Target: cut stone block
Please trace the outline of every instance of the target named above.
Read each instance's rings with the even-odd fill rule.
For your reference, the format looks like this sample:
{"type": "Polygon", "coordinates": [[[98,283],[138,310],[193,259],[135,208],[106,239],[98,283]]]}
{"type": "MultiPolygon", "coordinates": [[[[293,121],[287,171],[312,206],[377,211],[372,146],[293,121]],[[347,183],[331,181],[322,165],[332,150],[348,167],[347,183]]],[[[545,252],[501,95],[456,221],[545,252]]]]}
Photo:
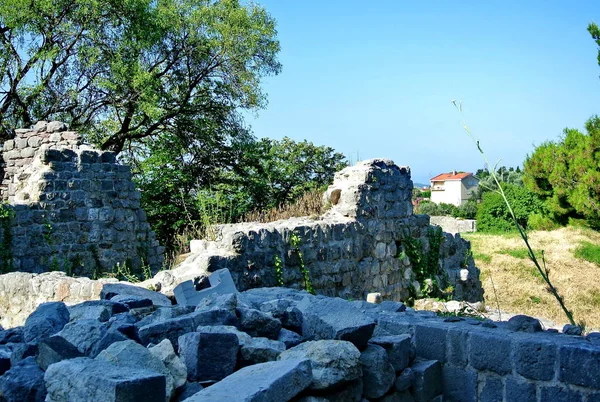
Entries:
{"type": "Polygon", "coordinates": [[[45,371],[50,365],[60,361],[79,357],[83,357],[83,354],[72,344],[60,336],[57,335],[41,340],[38,345],[38,354],[36,358],[36,361],[40,368],[45,371]]]}
{"type": "Polygon", "coordinates": [[[356,347],[348,341],[328,340],[305,342],[280,354],[277,360],[300,360],[309,359],[311,364],[313,381],[309,389],[322,390],[333,388],[340,384],[360,378],[362,375],[362,368],[360,362],[360,353],[356,347]]]}
{"type": "Polygon", "coordinates": [[[200,301],[204,298],[214,294],[221,294],[238,293],[230,273],[228,269],[224,268],[212,273],[208,278],[211,285],[211,287],[200,291],[196,291],[192,281],[182,282],[174,288],[174,293],[178,304],[188,306],[197,306],[200,301]]]}
{"type": "Polygon", "coordinates": [[[160,293],[149,290],[142,287],[124,284],[122,283],[106,283],[103,287],[100,295],[102,299],[110,300],[113,297],[117,295],[124,295],[137,297],[150,299],[155,306],[172,306],[171,300],[166,296],[160,293]]]}
{"type": "Polygon", "coordinates": [[[298,303],[297,308],[303,313],[302,334],[305,339],[332,339],[349,341],[359,348],[366,346],[372,334],[375,327],[375,321],[371,318],[362,313],[344,300],[339,298],[310,300],[309,298],[305,298],[302,302],[298,303]]]}
{"type": "Polygon", "coordinates": [[[430,360],[426,361],[422,361],[412,365],[411,368],[414,374],[413,391],[413,396],[416,402],[428,402],[442,392],[442,379],[441,366],[439,362],[434,360],[430,360]]]}
{"type": "Polygon", "coordinates": [[[385,349],[379,345],[370,344],[361,354],[360,360],[362,368],[364,389],[363,393],[366,398],[373,399],[380,398],[386,394],[392,387],[396,378],[394,368],[390,362],[385,349]]]}
{"type": "Polygon", "coordinates": [[[383,347],[387,353],[391,364],[396,372],[399,372],[405,369],[409,365],[413,347],[411,343],[411,339],[410,335],[394,335],[390,336],[382,336],[369,339],[369,343],[383,347]]]}
{"type": "Polygon", "coordinates": [[[24,338],[25,342],[33,342],[53,335],[59,332],[69,322],[70,316],[69,312],[65,304],[61,302],[50,302],[39,305],[38,307],[27,319],[24,326],[24,338]]]}
{"type": "Polygon", "coordinates": [[[238,308],[237,311],[239,318],[238,328],[243,331],[254,337],[264,337],[276,340],[282,327],[281,322],[270,315],[258,310],[243,308],[238,308]]]}
{"type": "Polygon", "coordinates": [[[182,335],[179,339],[178,348],[179,355],[184,362],[187,369],[188,377],[188,381],[206,381],[213,380],[218,381],[233,373],[236,366],[238,352],[240,348],[238,338],[235,334],[227,332],[193,332],[182,335]]]}
{"type": "Polygon", "coordinates": [[[166,397],[165,390],[165,376],[152,371],[131,367],[126,370],[109,363],[83,357],[62,361],[49,367],[44,376],[44,380],[48,394],[45,401],[49,402],[88,401],[116,402],[129,401],[164,402],[166,397]]]}
{"type": "Polygon", "coordinates": [[[44,373],[36,363],[34,357],[28,357],[20,362],[0,377],[0,393],[5,401],[15,401],[44,402],[46,395],[46,388],[44,382],[44,373]]]}
{"type": "Polygon", "coordinates": [[[186,400],[186,402],[231,402],[234,394],[236,402],[274,402],[287,401],[291,399],[310,385],[312,379],[310,362],[306,360],[298,360],[292,359],[258,364],[244,368],[227,377],[221,381],[199,392],[186,400]]]}

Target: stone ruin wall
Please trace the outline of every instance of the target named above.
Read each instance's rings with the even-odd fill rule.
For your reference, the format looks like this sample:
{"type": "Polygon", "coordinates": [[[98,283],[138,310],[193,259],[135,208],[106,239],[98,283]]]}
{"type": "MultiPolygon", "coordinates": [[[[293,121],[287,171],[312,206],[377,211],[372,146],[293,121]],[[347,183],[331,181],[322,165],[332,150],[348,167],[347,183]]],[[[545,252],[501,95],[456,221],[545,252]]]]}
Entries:
{"type": "Polygon", "coordinates": [[[39,122],[31,129],[17,129],[14,138],[4,142],[2,149],[0,197],[15,212],[9,231],[0,229],[4,270],[31,272],[37,273],[52,270],[67,271],[75,275],[93,276],[109,271],[118,264],[130,263],[133,269],[145,264],[155,272],[162,266],[163,248],[159,246],[140,206],[140,194],[131,179],[130,167],[118,164],[114,152],[100,151],[85,143],[78,133],[71,131],[61,122],[39,122]]]}
{"type": "Polygon", "coordinates": [[[472,219],[468,219],[456,218],[448,216],[430,216],[430,224],[435,225],[441,227],[444,232],[451,233],[463,233],[476,232],[476,220],[472,219]]]}
{"type": "MultiPolygon", "coordinates": [[[[422,244],[422,255],[428,253],[432,229],[427,215],[413,215],[411,202],[412,184],[409,168],[396,166],[391,160],[374,159],[362,162],[336,173],[334,182],[323,197],[332,207],[324,216],[315,219],[297,218],[265,224],[251,223],[219,225],[214,241],[192,241],[192,255],[173,271],[160,272],[149,284],[158,285],[166,292],[185,279],[193,279],[221,268],[228,268],[239,290],[264,286],[277,286],[276,263],[277,256],[281,260],[284,286],[299,288],[304,287],[300,255],[291,244],[292,235],[300,239],[299,249],[315,290],[318,294],[364,300],[367,293],[378,292],[387,300],[407,300],[411,288],[419,289],[420,285],[415,278],[414,265],[406,255],[407,237],[422,244]]],[[[474,302],[482,300],[483,292],[479,278],[479,271],[475,266],[470,253],[470,243],[455,235],[444,233],[439,253],[440,272],[436,280],[442,289],[452,285],[454,299],[474,302]]]]}

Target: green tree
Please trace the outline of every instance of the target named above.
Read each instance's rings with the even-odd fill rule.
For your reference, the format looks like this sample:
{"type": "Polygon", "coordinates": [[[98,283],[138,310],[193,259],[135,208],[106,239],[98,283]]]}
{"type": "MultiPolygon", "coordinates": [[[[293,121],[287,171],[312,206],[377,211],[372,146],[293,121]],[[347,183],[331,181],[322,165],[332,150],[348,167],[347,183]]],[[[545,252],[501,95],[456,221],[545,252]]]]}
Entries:
{"type": "Polygon", "coordinates": [[[600,64],[600,29],[597,25],[596,23],[590,23],[588,26],[588,31],[591,35],[592,37],[595,41],[598,47],[598,54],[597,59],[599,66],[600,64]]]}
{"type": "Polygon", "coordinates": [[[259,84],[262,76],[278,73],[281,69],[276,57],[279,50],[274,21],[264,9],[256,5],[242,6],[238,0],[63,0],[43,1],[5,0],[0,3],[0,118],[5,139],[12,127],[28,126],[37,120],[57,119],[64,121],[103,148],[120,152],[125,149],[134,157],[164,135],[184,137],[191,143],[205,123],[237,130],[242,123],[237,110],[260,108],[266,103],[259,84]]]}
{"type": "Polygon", "coordinates": [[[570,218],[583,219],[591,226],[596,228],[600,227],[600,119],[597,115],[586,121],[586,134],[574,129],[565,129],[562,138],[557,142],[547,142],[536,148],[532,155],[527,157],[524,170],[524,182],[526,187],[540,196],[545,202],[547,208],[552,214],[554,219],[561,224],[567,224],[570,218]]]}

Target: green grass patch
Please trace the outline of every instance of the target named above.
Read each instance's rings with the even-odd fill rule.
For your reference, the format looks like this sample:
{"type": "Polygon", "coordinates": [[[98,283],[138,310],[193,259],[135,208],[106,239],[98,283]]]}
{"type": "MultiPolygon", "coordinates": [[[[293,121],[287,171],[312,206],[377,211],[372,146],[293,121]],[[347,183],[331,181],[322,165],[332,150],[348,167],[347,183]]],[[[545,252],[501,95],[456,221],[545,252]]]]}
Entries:
{"type": "Polygon", "coordinates": [[[574,254],[575,257],[600,265],[600,245],[594,244],[590,242],[584,241],[575,249],[574,254]]]}
{"type": "Polygon", "coordinates": [[[503,254],[511,256],[515,258],[521,259],[525,259],[529,257],[528,250],[529,249],[524,248],[520,248],[518,249],[502,249],[497,251],[498,254],[503,254]]]}
{"type": "Polygon", "coordinates": [[[492,258],[492,256],[488,254],[482,253],[473,253],[473,259],[477,262],[481,262],[487,264],[488,264],[491,262],[492,258]]]}

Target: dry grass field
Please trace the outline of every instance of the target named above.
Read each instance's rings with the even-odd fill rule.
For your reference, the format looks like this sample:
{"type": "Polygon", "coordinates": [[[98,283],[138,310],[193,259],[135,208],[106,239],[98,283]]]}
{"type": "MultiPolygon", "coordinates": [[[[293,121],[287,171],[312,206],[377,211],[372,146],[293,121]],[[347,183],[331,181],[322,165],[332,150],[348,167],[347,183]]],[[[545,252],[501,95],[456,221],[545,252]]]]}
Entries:
{"type": "MultiPolygon", "coordinates": [[[[481,279],[485,292],[486,305],[496,309],[496,299],[493,282],[501,311],[546,318],[558,324],[566,324],[568,320],[551,294],[547,291],[544,282],[531,261],[527,257],[526,246],[518,234],[494,235],[474,233],[462,235],[466,239],[471,241],[473,254],[476,264],[481,269],[481,279]]],[[[529,233],[530,243],[539,258],[539,251],[543,250],[551,281],[563,296],[567,307],[572,311],[577,322],[584,321],[587,331],[600,328],[600,233],[588,229],[568,227],[552,231],[537,231],[529,233]]]]}

